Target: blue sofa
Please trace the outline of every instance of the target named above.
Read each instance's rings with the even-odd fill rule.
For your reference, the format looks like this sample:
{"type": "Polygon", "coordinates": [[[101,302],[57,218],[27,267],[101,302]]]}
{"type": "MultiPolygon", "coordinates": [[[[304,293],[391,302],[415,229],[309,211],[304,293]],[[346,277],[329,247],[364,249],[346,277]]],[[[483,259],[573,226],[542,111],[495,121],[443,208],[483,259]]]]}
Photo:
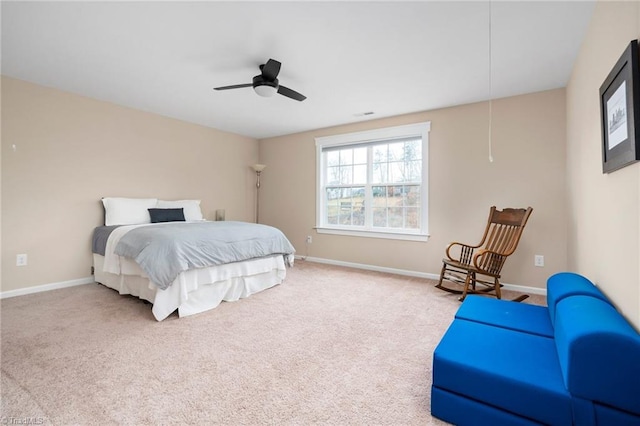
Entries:
{"type": "Polygon", "coordinates": [[[640,425],[640,336],[615,308],[604,294],[586,278],[572,273],[561,273],[550,277],[547,283],[547,307],[537,306],[478,296],[467,297],[434,352],[431,404],[432,415],[450,423],[461,425],[640,425]]]}

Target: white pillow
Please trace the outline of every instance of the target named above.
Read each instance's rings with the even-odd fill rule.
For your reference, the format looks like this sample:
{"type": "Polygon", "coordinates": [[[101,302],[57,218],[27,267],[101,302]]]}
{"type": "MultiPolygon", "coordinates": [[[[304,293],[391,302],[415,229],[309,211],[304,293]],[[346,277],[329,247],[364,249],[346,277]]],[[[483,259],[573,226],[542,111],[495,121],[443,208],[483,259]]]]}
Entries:
{"type": "Polygon", "coordinates": [[[157,199],[117,198],[103,198],[102,200],[105,210],[105,226],[116,225],[128,225],[150,223],[151,221],[148,209],[155,207],[158,201],[157,199]]]}
{"type": "Polygon", "coordinates": [[[158,200],[156,207],[159,208],[183,208],[185,219],[185,221],[200,221],[204,220],[201,210],[200,206],[201,200],[186,200],[170,201],[158,200]]]}

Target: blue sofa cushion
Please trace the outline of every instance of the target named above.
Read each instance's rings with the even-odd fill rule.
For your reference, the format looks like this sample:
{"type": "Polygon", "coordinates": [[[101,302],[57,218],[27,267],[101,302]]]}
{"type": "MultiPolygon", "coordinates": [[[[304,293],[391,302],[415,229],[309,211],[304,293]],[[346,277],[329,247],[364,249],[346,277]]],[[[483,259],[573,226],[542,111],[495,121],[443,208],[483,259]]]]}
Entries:
{"type": "Polygon", "coordinates": [[[552,338],[554,333],[553,327],[551,323],[548,310],[546,307],[495,299],[482,296],[467,296],[454,317],[458,318],[537,335],[552,338]]]}
{"type": "Polygon", "coordinates": [[[571,397],[564,385],[553,339],[460,319],[455,319],[435,349],[433,363],[433,386],[536,421],[549,424],[572,424],[572,410],[571,397]]]}
{"type": "Polygon", "coordinates": [[[573,296],[560,301],[556,307],[555,341],[562,374],[567,388],[574,396],[606,405],[640,416],[640,336],[622,316],[608,302],[588,296],[573,296]]]}
{"type": "Polygon", "coordinates": [[[640,426],[640,416],[635,415],[598,404],[594,404],[596,420],[596,424],[601,425],[630,426],[640,426]]]}
{"type": "Polygon", "coordinates": [[[507,412],[499,408],[487,405],[465,397],[432,386],[431,395],[431,414],[440,419],[458,426],[499,425],[522,426],[539,426],[541,423],[533,421],[512,413],[507,412]]]}
{"type": "Polygon", "coordinates": [[[563,272],[552,275],[547,281],[547,303],[549,311],[549,316],[552,324],[555,324],[556,314],[556,306],[562,300],[567,297],[577,295],[587,295],[610,303],[609,299],[588,279],[575,273],[569,272],[563,272]]]}

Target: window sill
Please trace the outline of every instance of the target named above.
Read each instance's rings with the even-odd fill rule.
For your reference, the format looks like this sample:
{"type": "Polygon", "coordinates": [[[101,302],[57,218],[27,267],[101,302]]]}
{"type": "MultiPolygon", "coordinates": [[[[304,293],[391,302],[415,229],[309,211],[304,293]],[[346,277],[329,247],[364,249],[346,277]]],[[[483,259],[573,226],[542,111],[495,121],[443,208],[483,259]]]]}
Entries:
{"type": "Polygon", "coordinates": [[[357,230],[336,228],[316,227],[317,233],[322,234],[353,236],[371,238],[412,241],[419,241],[426,242],[429,238],[429,234],[417,234],[399,233],[387,231],[364,231],[357,230]]]}

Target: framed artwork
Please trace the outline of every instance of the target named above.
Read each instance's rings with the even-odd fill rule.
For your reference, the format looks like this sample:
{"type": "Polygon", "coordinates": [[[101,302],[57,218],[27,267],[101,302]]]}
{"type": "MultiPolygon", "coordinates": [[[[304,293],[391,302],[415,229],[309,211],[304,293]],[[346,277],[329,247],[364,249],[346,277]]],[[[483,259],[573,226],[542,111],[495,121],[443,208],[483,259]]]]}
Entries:
{"type": "Polygon", "coordinates": [[[601,114],[602,136],[602,161],[603,173],[609,173],[640,160],[640,68],[638,62],[638,40],[633,40],[627,47],[599,89],[601,114]]]}

